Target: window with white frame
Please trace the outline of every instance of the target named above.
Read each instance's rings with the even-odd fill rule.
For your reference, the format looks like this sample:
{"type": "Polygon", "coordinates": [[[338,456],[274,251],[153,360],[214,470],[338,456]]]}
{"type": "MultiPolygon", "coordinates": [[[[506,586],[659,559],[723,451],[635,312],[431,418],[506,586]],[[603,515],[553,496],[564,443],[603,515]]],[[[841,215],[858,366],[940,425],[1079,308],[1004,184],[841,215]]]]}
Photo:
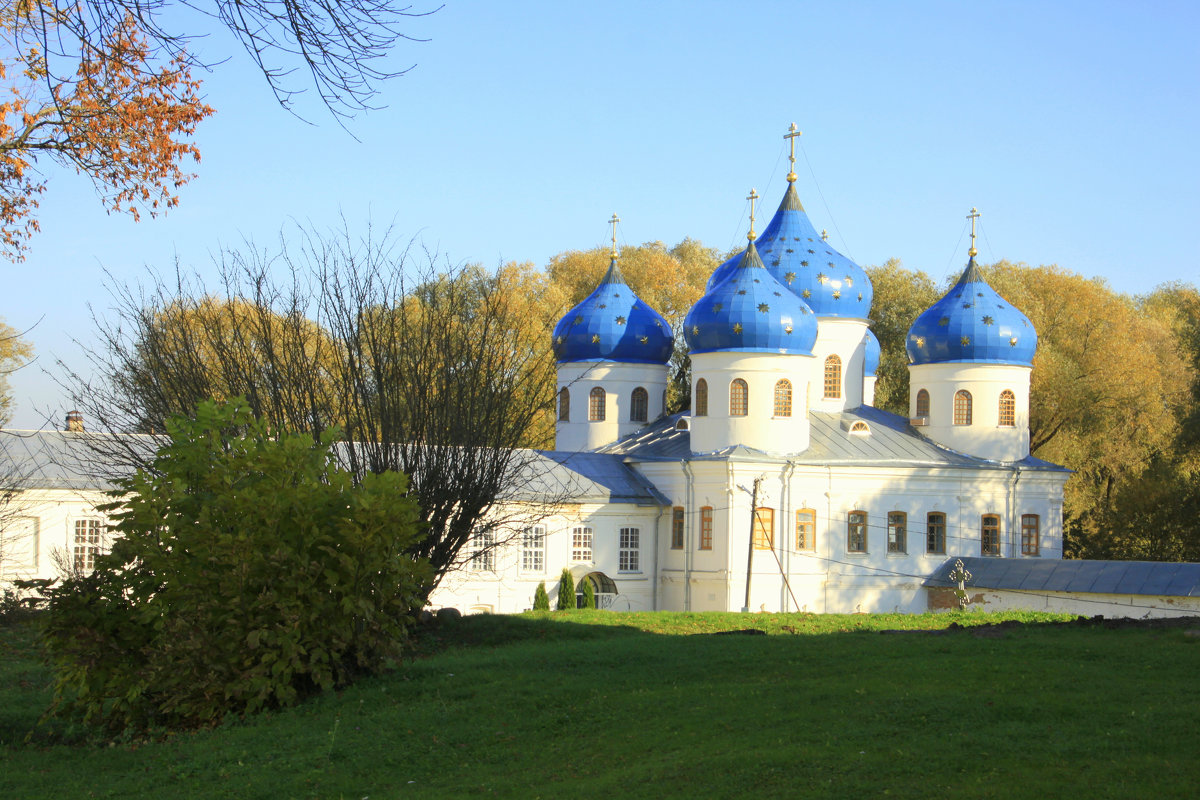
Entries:
{"type": "Polygon", "coordinates": [[[76,571],[85,572],[91,571],[94,567],[95,558],[103,552],[103,542],[105,530],[105,524],[101,519],[95,518],[75,519],[74,528],[73,567],[76,571]]]}
{"type": "Polygon", "coordinates": [[[572,528],[572,561],[590,563],[593,559],[593,529],[590,527],[581,527],[572,528]]]}
{"type": "Polygon", "coordinates": [[[635,527],[622,527],[619,533],[619,559],[618,568],[620,572],[640,572],[640,530],[635,527]]]}
{"type": "Polygon", "coordinates": [[[473,533],[471,541],[472,545],[472,552],[470,568],[476,571],[494,571],[494,549],[495,539],[494,532],[490,530],[478,530],[473,533]]]}
{"type": "Polygon", "coordinates": [[[545,541],[546,529],[541,526],[533,526],[524,529],[522,533],[522,544],[521,567],[523,571],[540,573],[545,571],[545,541]]]}

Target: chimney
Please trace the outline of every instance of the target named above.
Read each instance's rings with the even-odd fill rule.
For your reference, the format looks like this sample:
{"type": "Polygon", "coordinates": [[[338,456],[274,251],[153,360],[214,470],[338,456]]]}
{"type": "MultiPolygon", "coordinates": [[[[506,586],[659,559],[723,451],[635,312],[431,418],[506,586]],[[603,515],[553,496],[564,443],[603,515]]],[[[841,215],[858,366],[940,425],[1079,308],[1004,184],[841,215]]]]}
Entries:
{"type": "Polygon", "coordinates": [[[84,432],[83,414],[77,410],[69,412],[66,416],[66,424],[65,431],[70,432],[84,432]]]}

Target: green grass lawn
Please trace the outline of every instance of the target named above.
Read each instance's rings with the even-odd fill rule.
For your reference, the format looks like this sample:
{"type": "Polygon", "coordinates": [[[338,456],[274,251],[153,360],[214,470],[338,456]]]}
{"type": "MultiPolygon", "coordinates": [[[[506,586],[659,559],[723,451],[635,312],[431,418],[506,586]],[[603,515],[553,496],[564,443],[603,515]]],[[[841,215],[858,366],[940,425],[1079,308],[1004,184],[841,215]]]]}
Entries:
{"type": "Polygon", "coordinates": [[[0,628],[0,797],[330,798],[575,797],[895,797],[1016,798],[1195,797],[1200,787],[1200,643],[1183,628],[1143,630],[1040,623],[1008,629],[885,634],[878,632],[1015,619],[1053,619],[1047,615],[831,616],[580,612],[473,618],[429,631],[417,642],[417,655],[387,674],[290,709],[152,743],[69,746],[49,743],[35,723],[49,696],[29,626],[0,628]],[[771,635],[707,635],[719,630],[762,629],[771,635]]]}

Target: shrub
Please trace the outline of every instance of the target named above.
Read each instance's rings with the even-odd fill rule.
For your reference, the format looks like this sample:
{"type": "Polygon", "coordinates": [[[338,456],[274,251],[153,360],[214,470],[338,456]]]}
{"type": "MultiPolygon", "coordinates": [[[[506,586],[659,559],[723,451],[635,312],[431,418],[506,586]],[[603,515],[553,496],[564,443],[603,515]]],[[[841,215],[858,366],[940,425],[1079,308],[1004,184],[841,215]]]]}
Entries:
{"type": "Polygon", "coordinates": [[[70,578],[51,592],[44,639],[55,674],[52,715],[77,718],[111,732],[211,725],[226,715],[285,705],[315,691],[345,684],[361,673],[374,671],[399,652],[429,576],[428,566],[402,553],[418,534],[418,507],[405,496],[406,479],[397,472],[366,476],[358,486],[332,462],[332,432],[315,443],[310,435],[273,435],[236,400],[228,404],[202,403],[194,420],[177,418],[168,423],[168,440],[154,457],[153,472],[141,470],[119,483],[120,501],[109,506],[118,534],[110,554],[100,556],[91,575],[70,578]]]}
{"type": "Polygon", "coordinates": [[[533,610],[548,611],[550,607],[548,595],[544,581],[538,583],[535,593],[533,603],[533,610]]]}
{"type": "Polygon", "coordinates": [[[595,593],[591,580],[585,580],[582,587],[583,604],[583,608],[588,609],[596,609],[596,602],[595,593]]]}
{"type": "Polygon", "coordinates": [[[556,610],[571,610],[576,608],[576,603],[573,578],[568,568],[564,568],[561,574],[557,597],[556,610]]]}

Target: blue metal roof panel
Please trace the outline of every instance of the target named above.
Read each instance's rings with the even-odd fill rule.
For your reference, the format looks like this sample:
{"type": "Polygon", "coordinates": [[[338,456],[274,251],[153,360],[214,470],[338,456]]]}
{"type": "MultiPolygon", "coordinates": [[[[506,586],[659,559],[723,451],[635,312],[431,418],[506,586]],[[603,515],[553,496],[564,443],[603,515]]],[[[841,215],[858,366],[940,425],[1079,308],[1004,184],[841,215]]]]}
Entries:
{"type": "MultiPolygon", "coordinates": [[[[1200,563],[1128,562],[1093,560],[1066,560],[1060,561],[969,557],[962,560],[966,569],[973,574],[968,587],[1029,591],[1142,595],[1147,596],[1200,596],[1200,563]]],[[[927,586],[955,586],[948,578],[956,560],[952,558],[941,564],[923,583],[927,586]]]]}

